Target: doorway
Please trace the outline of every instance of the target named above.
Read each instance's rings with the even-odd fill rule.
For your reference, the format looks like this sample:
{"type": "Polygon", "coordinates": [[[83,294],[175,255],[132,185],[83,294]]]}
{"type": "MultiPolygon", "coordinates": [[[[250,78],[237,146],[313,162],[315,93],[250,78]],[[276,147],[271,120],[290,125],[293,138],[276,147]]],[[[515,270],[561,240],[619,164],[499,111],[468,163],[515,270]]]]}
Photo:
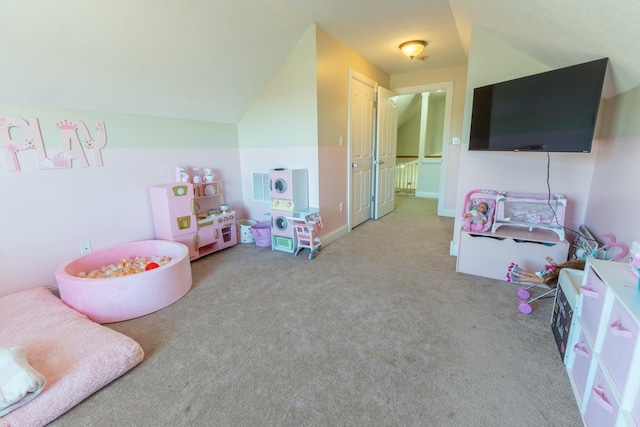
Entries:
{"type": "MultiPolygon", "coordinates": [[[[398,125],[402,126],[409,120],[417,121],[413,130],[406,131],[415,133],[407,138],[414,138],[417,155],[411,167],[415,166],[416,172],[411,185],[415,185],[415,195],[419,197],[438,198],[438,207],[437,211],[439,216],[446,216],[444,204],[446,198],[448,154],[449,149],[451,114],[453,102],[453,82],[444,82],[440,83],[393,89],[398,95],[398,108],[399,112],[398,125]],[[435,114],[430,117],[430,106],[435,114]],[[443,108],[433,108],[441,104],[443,108]]],[[[401,138],[399,136],[398,155],[399,159],[403,159],[403,150],[401,138]]]]}

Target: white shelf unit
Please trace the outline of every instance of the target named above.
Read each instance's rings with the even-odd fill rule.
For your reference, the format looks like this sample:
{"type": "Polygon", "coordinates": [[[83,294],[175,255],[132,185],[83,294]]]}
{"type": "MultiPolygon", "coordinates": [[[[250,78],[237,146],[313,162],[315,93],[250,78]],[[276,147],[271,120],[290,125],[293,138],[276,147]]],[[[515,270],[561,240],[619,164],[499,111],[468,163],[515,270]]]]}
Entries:
{"type": "Polygon", "coordinates": [[[563,268],[559,273],[557,291],[555,295],[553,309],[551,317],[551,326],[563,363],[567,365],[570,353],[569,348],[569,344],[575,342],[574,338],[579,332],[579,327],[577,319],[580,306],[580,289],[585,271],[567,268],[563,268]]]}
{"type": "Polygon", "coordinates": [[[614,262],[589,258],[587,263],[580,288],[580,299],[575,328],[571,335],[568,347],[567,371],[573,391],[585,425],[603,427],[640,426],[640,341],[638,337],[640,321],[640,293],[638,287],[638,279],[632,274],[627,263],[614,262]]]}

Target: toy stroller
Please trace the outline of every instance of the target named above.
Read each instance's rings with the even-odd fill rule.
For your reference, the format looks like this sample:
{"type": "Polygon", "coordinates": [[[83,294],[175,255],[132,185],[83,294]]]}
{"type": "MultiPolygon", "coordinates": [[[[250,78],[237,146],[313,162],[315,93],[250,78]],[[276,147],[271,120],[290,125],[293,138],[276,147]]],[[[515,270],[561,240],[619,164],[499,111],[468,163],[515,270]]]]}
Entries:
{"type": "Polygon", "coordinates": [[[309,260],[314,259],[317,253],[321,248],[320,232],[321,232],[323,226],[321,218],[319,214],[309,214],[304,219],[300,218],[292,218],[297,238],[297,247],[294,256],[297,256],[300,251],[305,248],[310,249],[309,260]]]}
{"type": "MultiPolygon", "coordinates": [[[[518,307],[519,311],[524,314],[530,314],[533,310],[531,303],[544,298],[553,298],[556,292],[557,284],[538,283],[532,282],[518,289],[517,294],[522,301],[519,302],[518,307]],[[535,296],[531,296],[533,292],[535,296]]],[[[508,268],[507,281],[513,281],[513,277],[522,273],[522,271],[517,264],[511,264],[508,268]]],[[[546,267],[546,270],[551,270],[553,265],[546,267]]]]}
{"type": "Polygon", "coordinates": [[[556,292],[558,279],[560,270],[567,268],[584,270],[585,264],[585,260],[571,260],[561,264],[555,263],[552,258],[546,256],[545,260],[549,263],[543,271],[535,273],[523,270],[518,265],[513,263],[509,265],[506,277],[508,282],[527,283],[525,287],[519,288],[517,294],[523,300],[519,302],[518,308],[520,312],[524,314],[528,314],[532,312],[531,303],[540,299],[547,298],[553,298],[556,292]],[[536,296],[531,296],[533,291],[536,296]]]}

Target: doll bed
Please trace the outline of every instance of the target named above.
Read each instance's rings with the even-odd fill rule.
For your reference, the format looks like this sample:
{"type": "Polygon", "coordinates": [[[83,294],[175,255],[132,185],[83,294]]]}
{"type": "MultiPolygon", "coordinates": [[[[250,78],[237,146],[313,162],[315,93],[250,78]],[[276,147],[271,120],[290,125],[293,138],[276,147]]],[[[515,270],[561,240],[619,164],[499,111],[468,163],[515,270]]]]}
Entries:
{"type": "Polygon", "coordinates": [[[540,228],[552,230],[557,234],[560,241],[565,239],[564,227],[565,213],[567,202],[566,198],[560,194],[551,195],[545,194],[501,192],[496,196],[496,208],[495,219],[491,232],[495,232],[500,226],[505,225],[527,227],[530,231],[534,228],[540,228]]]}
{"type": "Polygon", "coordinates": [[[54,420],[92,394],[133,368],[143,360],[144,352],[136,341],[120,333],[89,320],[86,316],[70,308],[43,286],[7,295],[0,298],[0,348],[22,347],[26,350],[28,362],[32,368],[43,376],[46,382],[42,391],[29,402],[0,417],[0,427],[13,426],[42,426],[54,420]]]}

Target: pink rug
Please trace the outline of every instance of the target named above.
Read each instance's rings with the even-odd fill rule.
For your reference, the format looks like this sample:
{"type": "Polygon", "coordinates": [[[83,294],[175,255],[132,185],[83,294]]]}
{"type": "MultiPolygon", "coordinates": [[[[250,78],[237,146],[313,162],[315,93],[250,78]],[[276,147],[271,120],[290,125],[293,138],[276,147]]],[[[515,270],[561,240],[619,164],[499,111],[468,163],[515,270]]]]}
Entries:
{"type": "Polygon", "coordinates": [[[4,296],[0,300],[0,347],[24,346],[27,350],[27,359],[31,366],[46,378],[45,389],[31,401],[0,418],[0,426],[42,426],[52,421],[92,394],[139,364],[144,359],[144,352],[136,341],[120,333],[89,320],[86,316],[70,308],[43,286],[4,296]]]}

